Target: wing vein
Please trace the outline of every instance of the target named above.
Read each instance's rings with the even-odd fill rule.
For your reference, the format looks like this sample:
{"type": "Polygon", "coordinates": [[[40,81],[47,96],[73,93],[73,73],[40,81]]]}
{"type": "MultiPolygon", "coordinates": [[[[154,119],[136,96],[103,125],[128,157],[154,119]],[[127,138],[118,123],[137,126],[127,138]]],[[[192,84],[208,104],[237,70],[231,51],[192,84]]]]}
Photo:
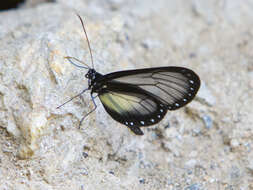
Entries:
{"type": "MultiPolygon", "coordinates": [[[[139,113],[139,115],[141,115],[140,111],[131,103],[131,101],[137,103],[135,104],[140,104],[143,108],[147,110],[148,113],[152,114],[152,110],[151,110],[143,104],[144,100],[145,102],[146,103],[150,105],[152,108],[153,106],[149,101],[145,101],[146,100],[148,100],[147,98],[143,99],[140,100],[142,101],[137,101],[129,99],[113,92],[112,91],[109,93],[115,96],[117,96],[121,98],[126,100],[137,113],[139,113]]],[[[129,115],[131,115],[130,112],[129,115]]]]}
{"type": "MultiPolygon", "coordinates": [[[[116,107],[120,108],[121,109],[122,109],[121,106],[118,105],[120,104],[116,103],[112,98],[110,99],[115,106],[116,107]]],[[[128,115],[128,117],[131,117],[131,113],[127,110],[126,111],[126,115],[128,115]]],[[[119,96],[111,92],[107,92],[110,94],[115,96],[119,96]]]]}
{"type": "Polygon", "coordinates": [[[158,88],[162,91],[166,93],[168,95],[174,99],[172,100],[176,99],[173,95],[169,93],[165,90],[162,88],[158,86],[155,86],[158,88]]]}
{"type": "MultiPolygon", "coordinates": [[[[151,77],[154,79],[164,81],[175,84],[181,87],[185,88],[185,87],[182,83],[178,83],[174,81],[167,79],[165,79],[157,77],[151,77]]],[[[186,82],[182,80],[186,85],[187,83],[186,82]]]]}
{"type": "Polygon", "coordinates": [[[180,94],[184,96],[185,94],[185,93],[176,88],[164,83],[160,82],[156,83],[159,84],[160,84],[168,87],[175,90],[180,93],[180,94]]]}
{"type": "MultiPolygon", "coordinates": [[[[132,100],[127,98],[115,93],[111,92],[109,93],[112,94],[115,96],[117,96],[127,101],[128,103],[135,111],[136,112],[140,115],[141,115],[141,114],[138,109],[134,106],[135,105],[130,102],[131,101],[136,103],[140,103],[138,101],[132,100]]],[[[131,115],[131,111],[130,113],[127,109],[126,111],[130,114],[128,114],[131,118],[132,113],[131,115]]],[[[133,114],[133,115],[136,120],[139,118],[135,118],[137,117],[135,115],[137,114],[133,114]]]]}
{"type": "Polygon", "coordinates": [[[153,74],[152,72],[151,78],[153,78],[153,75],[158,74],[159,75],[166,76],[180,80],[184,82],[185,82],[185,80],[181,78],[167,74],[160,73],[158,72],[154,72],[153,74]]]}
{"type": "MultiPolygon", "coordinates": [[[[146,97],[146,99],[142,99],[140,102],[141,105],[150,113],[152,113],[152,111],[144,105],[141,103],[147,99],[146,97]]],[[[147,103],[152,107],[153,106],[150,102],[146,101],[146,103],[147,103]]]]}

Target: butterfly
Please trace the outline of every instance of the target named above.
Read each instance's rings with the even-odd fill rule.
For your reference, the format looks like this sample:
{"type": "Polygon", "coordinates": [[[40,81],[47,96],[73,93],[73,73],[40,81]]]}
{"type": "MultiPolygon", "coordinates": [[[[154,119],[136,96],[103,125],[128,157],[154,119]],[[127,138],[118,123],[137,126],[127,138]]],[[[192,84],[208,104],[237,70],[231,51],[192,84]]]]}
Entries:
{"type": "Polygon", "coordinates": [[[175,110],[180,108],[191,102],[199,90],[200,84],[200,79],[196,73],[188,68],[172,66],[166,67],[160,67],[131,70],[119,71],[103,75],[97,72],[94,68],[93,59],[87,34],[81,17],[77,15],[81,22],[87,41],[92,63],[92,68],[81,61],[73,57],[66,57],[72,64],[78,67],[88,69],[88,73],[84,76],[88,79],[88,87],[78,94],[57,108],[59,108],[88,90],[90,90],[90,94],[94,105],[94,108],[81,119],[79,127],[86,116],[93,112],[97,107],[97,106],[94,100],[98,96],[106,111],[113,119],[126,126],[136,135],[144,135],[140,128],[156,124],[162,120],[166,114],[168,110],[175,110]],[[74,61],[81,62],[84,66],[74,63],[74,61]],[[94,92],[97,96],[93,96],[94,92]]]}

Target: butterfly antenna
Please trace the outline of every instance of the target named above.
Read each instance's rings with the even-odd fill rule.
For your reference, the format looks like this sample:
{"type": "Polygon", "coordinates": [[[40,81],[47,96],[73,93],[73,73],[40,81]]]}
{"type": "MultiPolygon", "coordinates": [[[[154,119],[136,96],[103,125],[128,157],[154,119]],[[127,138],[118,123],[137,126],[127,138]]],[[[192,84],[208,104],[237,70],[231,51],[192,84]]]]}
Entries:
{"type": "Polygon", "coordinates": [[[92,68],[94,69],[93,57],[90,45],[87,33],[85,28],[84,25],[83,21],[79,14],[76,15],[79,17],[79,18],[81,22],[83,29],[83,30],[85,34],[88,45],[89,50],[92,64],[92,68]]]}

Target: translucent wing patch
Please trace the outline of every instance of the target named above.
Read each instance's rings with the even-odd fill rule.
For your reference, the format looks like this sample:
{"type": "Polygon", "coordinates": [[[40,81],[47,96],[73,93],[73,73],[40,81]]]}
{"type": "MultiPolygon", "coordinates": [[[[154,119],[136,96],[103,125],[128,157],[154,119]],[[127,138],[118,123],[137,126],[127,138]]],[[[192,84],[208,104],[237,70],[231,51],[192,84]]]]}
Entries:
{"type": "Polygon", "coordinates": [[[128,76],[124,70],[119,77],[120,73],[119,72],[109,74],[108,78],[114,78],[112,79],[114,82],[125,83],[135,85],[144,90],[152,96],[156,98],[164,104],[170,110],[174,110],[179,108],[190,102],[194,97],[198,90],[200,86],[200,81],[198,76],[192,71],[188,69],[180,67],[161,67],[163,68],[144,69],[138,70],[128,71],[128,76]],[[116,73],[119,75],[116,78],[116,73]]]}
{"type": "Polygon", "coordinates": [[[144,134],[139,127],[152,125],[159,122],[163,118],[167,111],[165,107],[160,101],[153,98],[148,95],[141,90],[140,89],[140,93],[132,92],[137,90],[133,90],[131,93],[131,89],[127,88],[126,87],[126,91],[118,89],[114,91],[107,88],[106,92],[99,94],[99,97],[105,109],[110,114],[112,118],[121,123],[129,127],[135,134],[140,135],[144,134]]]}

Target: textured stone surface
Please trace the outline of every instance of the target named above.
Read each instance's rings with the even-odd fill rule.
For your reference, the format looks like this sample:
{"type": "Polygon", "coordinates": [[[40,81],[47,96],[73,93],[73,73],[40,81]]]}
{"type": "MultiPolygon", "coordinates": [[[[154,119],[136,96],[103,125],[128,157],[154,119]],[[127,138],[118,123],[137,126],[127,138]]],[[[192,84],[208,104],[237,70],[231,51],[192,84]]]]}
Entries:
{"type": "Polygon", "coordinates": [[[139,0],[81,1],[82,0],[60,1],[53,3],[29,4],[15,10],[0,12],[0,189],[39,189],[43,190],[64,189],[190,189],[240,189],[247,190],[253,188],[252,142],[253,138],[253,66],[252,62],[253,4],[250,0],[211,1],[192,0],[188,1],[157,0],[155,4],[152,0],[143,1],[139,0]],[[184,108],[167,114],[166,118],[157,125],[144,129],[145,135],[141,137],[133,135],[127,128],[111,119],[97,99],[98,109],[84,120],[81,130],[77,129],[79,121],[93,106],[88,92],[82,98],[78,98],[58,110],[55,108],[88,86],[84,76],[87,71],[74,67],[65,60],[63,56],[73,56],[90,65],[91,63],[87,46],[81,26],[75,12],[79,13],[84,19],[93,52],[95,67],[98,72],[105,73],[124,69],[174,65],[189,67],[198,73],[203,84],[196,99],[184,108]]]}

